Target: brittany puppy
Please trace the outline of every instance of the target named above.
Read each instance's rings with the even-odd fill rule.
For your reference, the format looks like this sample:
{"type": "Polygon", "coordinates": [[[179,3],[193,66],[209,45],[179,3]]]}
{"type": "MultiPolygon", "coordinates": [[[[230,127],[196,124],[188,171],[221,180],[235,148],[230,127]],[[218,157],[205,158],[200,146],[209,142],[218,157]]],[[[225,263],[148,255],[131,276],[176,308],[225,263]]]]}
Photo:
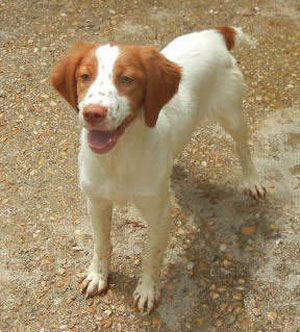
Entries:
{"type": "Polygon", "coordinates": [[[235,46],[249,40],[240,29],[232,27],[221,27],[185,35],[175,39],[160,52],[151,46],[139,46],[116,43],[103,44],[79,43],[57,64],[52,77],[52,82],[56,90],[68,101],[77,112],[81,128],[81,146],[79,155],[80,185],[87,198],[88,209],[94,236],[94,255],[88,273],[82,283],[82,289],[89,297],[104,292],[108,286],[108,278],[112,248],[110,238],[113,203],[132,203],[137,207],[148,224],[148,241],[142,264],[142,273],[136,289],[133,294],[134,302],[141,312],[149,313],[154,307],[159,297],[158,281],[171,223],[169,189],[173,160],[190,138],[195,128],[205,119],[215,119],[232,137],[236,144],[236,149],[243,171],[243,189],[254,198],[263,198],[266,190],[259,183],[257,173],[247,145],[248,135],[242,112],[242,100],[244,87],[243,76],[238,67],[236,61],[229,51],[235,46]]]}

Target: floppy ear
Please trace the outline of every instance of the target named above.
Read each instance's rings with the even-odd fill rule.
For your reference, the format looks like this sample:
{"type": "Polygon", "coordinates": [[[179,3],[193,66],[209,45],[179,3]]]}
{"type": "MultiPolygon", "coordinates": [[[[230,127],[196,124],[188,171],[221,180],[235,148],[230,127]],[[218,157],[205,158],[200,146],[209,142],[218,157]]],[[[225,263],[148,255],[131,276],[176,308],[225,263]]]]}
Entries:
{"type": "Polygon", "coordinates": [[[51,80],[52,84],[57,91],[69,102],[76,111],[78,111],[77,101],[78,103],[77,90],[76,78],[75,76],[76,70],[81,61],[87,52],[94,47],[94,44],[87,43],[81,42],[77,42],[71,50],[56,66],[52,75],[51,80]]]}
{"type": "Polygon", "coordinates": [[[166,103],[168,103],[177,91],[178,89],[181,77],[181,70],[179,66],[169,60],[153,47],[148,47],[143,50],[147,53],[142,56],[143,65],[146,70],[147,83],[146,84],[146,92],[144,104],[145,118],[146,125],[150,127],[155,127],[160,111],[166,103]]]}

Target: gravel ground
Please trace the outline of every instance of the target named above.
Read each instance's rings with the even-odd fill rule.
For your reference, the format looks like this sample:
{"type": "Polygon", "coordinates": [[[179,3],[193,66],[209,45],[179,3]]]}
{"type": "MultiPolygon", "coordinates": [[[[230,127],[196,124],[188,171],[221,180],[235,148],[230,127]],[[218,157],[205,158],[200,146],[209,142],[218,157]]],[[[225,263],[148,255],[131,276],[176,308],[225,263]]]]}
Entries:
{"type": "Polygon", "coordinates": [[[89,1],[1,0],[0,5],[0,128],[1,132],[0,199],[1,204],[0,219],[0,332],[105,331],[172,331],[235,332],[242,331],[265,332],[300,332],[300,187],[299,48],[299,0],[274,1],[252,0],[237,1],[221,0],[150,1],[134,0],[89,1]],[[80,292],[79,281],[91,258],[92,239],[83,198],[79,191],[77,177],[78,127],[75,114],[66,103],[55,94],[49,83],[49,76],[55,63],[76,40],[101,41],[117,40],[138,43],[149,43],[161,47],[177,35],[218,25],[240,26],[258,40],[259,45],[256,49],[236,51],[236,56],[241,64],[248,86],[244,107],[253,137],[253,153],[263,181],[269,192],[268,200],[258,202],[245,198],[236,190],[241,174],[231,140],[220,128],[213,126],[200,128],[175,164],[173,179],[173,229],[162,275],[163,296],[159,308],[147,318],[133,310],[131,298],[140,270],[141,253],[147,229],[131,206],[114,211],[113,241],[114,245],[110,290],[106,296],[85,300],[80,292]]]}

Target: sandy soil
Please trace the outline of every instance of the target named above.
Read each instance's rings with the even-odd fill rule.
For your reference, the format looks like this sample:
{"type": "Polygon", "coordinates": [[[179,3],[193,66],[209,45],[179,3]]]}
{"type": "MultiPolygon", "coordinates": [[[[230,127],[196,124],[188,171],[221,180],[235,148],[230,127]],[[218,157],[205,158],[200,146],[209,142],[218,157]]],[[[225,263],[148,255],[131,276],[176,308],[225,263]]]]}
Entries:
{"type": "Polygon", "coordinates": [[[2,0],[0,4],[0,128],[1,132],[0,199],[0,328],[0,332],[23,331],[81,331],[133,331],[274,332],[300,332],[300,166],[299,69],[300,49],[299,38],[300,6],[297,0],[278,1],[246,0],[237,2],[225,0],[119,1],[66,1],[2,0]],[[79,191],[77,177],[78,127],[75,113],[50,87],[48,78],[55,63],[76,40],[101,41],[115,40],[139,43],[149,43],[161,47],[177,35],[218,25],[238,25],[257,39],[259,47],[234,52],[245,74],[248,88],[244,104],[253,139],[253,155],[269,195],[265,201],[257,202],[240,195],[237,188],[241,174],[231,139],[218,127],[211,126],[200,128],[175,164],[173,179],[173,229],[162,275],[163,296],[159,308],[148,318],[133,310],[131,298],[140,270],[141,253],[147,230],[132,207],[115,210],[113,236],[114,247],[110,290],[107,295],[86,300],[80,293],[79,281],[91,258],[92,239],[83,198],[79,191]]]}

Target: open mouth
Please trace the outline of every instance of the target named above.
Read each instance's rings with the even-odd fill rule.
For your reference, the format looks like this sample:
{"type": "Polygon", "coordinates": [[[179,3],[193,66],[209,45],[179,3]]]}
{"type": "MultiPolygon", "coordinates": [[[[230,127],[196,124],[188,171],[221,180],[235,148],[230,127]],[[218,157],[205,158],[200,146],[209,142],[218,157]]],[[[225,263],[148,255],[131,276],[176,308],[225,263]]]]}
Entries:
{"type": "Polygon", "coordinates": [[[109,131],[95,130],[89,130],[87,136],[88,144],[91,150],[96,153],[102,154],[107,152],[111,150],[116,144],[118,139],[124,132],[129,122],[125,120],[125,121],[114,130],[109,131]]]}

